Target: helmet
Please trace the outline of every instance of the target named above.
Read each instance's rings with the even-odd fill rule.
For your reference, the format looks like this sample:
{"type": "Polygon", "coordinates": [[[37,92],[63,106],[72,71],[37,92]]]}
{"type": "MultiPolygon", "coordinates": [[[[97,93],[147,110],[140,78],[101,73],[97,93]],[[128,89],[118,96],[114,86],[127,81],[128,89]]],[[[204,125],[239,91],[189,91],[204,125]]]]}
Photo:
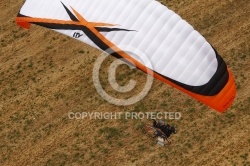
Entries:
{"type": "Polygon", "coordinates": [[[158,123],[158,124],[162,126],[163,125],[165,125],[165,122],[163,120],[159,120],[158,123]]]}

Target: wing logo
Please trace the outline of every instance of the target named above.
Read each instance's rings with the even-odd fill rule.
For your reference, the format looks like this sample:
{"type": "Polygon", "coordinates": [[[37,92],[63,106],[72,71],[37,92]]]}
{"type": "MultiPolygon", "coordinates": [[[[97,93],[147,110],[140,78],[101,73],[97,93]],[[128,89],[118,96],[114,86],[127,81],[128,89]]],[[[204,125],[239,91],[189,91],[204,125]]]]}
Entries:
{"type": "Polygon", "coordinates": [[[78,32],[75,32],[73,35],[74,38],[79,38],[84,35],[78,32]]]}

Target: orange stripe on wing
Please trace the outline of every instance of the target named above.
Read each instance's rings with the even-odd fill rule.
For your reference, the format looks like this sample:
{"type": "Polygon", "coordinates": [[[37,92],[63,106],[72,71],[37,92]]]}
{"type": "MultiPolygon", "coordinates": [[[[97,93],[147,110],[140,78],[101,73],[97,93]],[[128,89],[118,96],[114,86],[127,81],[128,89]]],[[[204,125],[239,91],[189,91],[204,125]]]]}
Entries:
{"type": "Polygon", "coordinates": [[[81,15],[72,7],[71,8],[79,21],[83,24],[82,25],[89,27],[88,28],[100,26],[118,26],[116,25],[107,23],[103,23],[89,22],[81,15]]]}
{"type": "Polygon", "coordinates": [[[68,20],[58,20],[54,19],[38,18],[22,17],[17,17],[16,20],[17,24],[21,26],[21,27],[28,28],[26,29],[30,28],[30,23],[47,23],[56,24],[73,25],[81,25],[89,27],[106,26],[117,26],[113,24],[102,23],[90,22],[86,22],[82,21],[80,22],[68,20]]]}
{"type": "Polygon", "coordinates": [[[64,20],[59,20],[51,19],[41,18],[37,18],[21,17],[17,17],[16,20],[18,22],[36,23],[46,23],[61,24],[76,25],[83,25],[79,22],[77,22],[69,20],[70,21],[64,20]]]}

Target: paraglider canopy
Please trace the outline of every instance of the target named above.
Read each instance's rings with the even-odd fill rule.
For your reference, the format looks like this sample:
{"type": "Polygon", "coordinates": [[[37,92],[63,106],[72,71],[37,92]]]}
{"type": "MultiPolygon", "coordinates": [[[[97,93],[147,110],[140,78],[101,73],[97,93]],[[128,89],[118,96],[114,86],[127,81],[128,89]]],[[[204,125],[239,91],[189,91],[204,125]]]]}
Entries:
{"type": "Polygon", "coordinates": [[[156,78],[176,88],[198,100],[220,112],[224,111],[232,104],[235,97],[236,91],[234,80],[232,73],[216,50],[208,43],[202,35],[193,29],[193,27],[175,13],[155,0],[139,0],[135,1],[125,0],[101,0],[86,0],[82,1],[76,0],[26,0],[16,19],[17,24],[25,28],[30,28],[30,24],[34,24],[49,28],[69,36],[104,51],[111,50],[114,57],[126,59],[136,65],[137,68],[152,75],[156,78]],[[137,55],[135,50],[127,48],[136,48],[147,55],[147,60],[142,60],[142,55],[137,55]]]}

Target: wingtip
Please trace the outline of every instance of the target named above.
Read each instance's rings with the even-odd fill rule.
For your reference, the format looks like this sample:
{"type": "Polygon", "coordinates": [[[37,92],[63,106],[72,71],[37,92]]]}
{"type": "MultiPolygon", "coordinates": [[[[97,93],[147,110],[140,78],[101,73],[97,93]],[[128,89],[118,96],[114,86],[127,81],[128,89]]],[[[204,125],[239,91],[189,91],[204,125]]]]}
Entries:
{"type": "Polygon", "coordinates": [[[221,113],[226,112],[228,109],[233,103],[235,99],[236,95],[236,87],[232,72],[229,70],[228,69],[229,75],[229,79],[227,84],[226,85],[218,95],[217,99],[214,102],[213,108],[217,111],[221,113]]]}
{"type": "Polygon", "coordinates": [[[28,22],[24,21],[22,21],[20,17],[16,17],[16,24],[21,27],[25,29],[29,29],[31,26],[32,25],[28,22]]]}

